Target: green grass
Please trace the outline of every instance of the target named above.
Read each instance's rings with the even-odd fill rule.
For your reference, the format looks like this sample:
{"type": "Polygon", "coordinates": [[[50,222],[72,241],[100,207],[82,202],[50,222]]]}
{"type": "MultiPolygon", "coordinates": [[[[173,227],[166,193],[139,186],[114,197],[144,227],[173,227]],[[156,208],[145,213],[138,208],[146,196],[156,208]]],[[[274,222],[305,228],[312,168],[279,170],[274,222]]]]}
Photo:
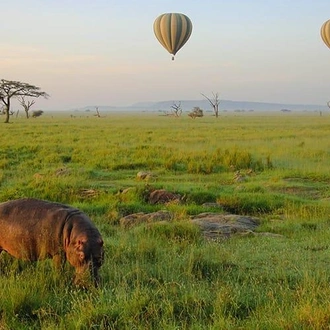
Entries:
{"type": "Polygon", "coordinates": [[[222,114],[218,119],[208,116],[194,120],[186,116],[175,118],[145,113],[134,114],[110,113],[104,118],[88,117],[84,112],[72,118],[67,114],[46,114],[38,119],[12,118],[13,124],[1,125],[0,172],[0,201],[24,197],[33,197],[66,203],[80,208],[95,221],[105,240],[106,260],[101,270],[102,284],[99,290],[83,291],[71,286],[72,270],[68,265],[63,274],[56,273],[49,260],[32,264],[17,261],[4,253],[0,255],[0,329],[268,329],[327,329],[330,323],[329,281],[330,277],[330,245],[329,190],[330,144],[329,140],[330,116],[319,117],[317,113],[267,114],[258,113],[222,114]],[[258,216],[261,223],[256,235],[237,236],[217,242],[205,242],[199,230],[188,221],[188,217],[205,211],[228,212],[258,216]],[[173,213],[173,221],[139,225],[130,229],[122,228],[118,222],[122,216],[137,212],[152,212],[164,209],[173,213]],[[166,189],[184,197],[181,204],[149,205],[146,198],[150,189],[166,189]],[[140,171],[151,171],[154,175],[147,182],[138,180],[136,174],[140,171]],[[203,203],[221,203],[221,208],[203,207],[203,203]],[[133,188],[125,194],[119,193],[127,188],[133,188]],[[238,170],[243,180],[236,180],[238,170]],[[262,235],[267,231],[274,235],[262,235]]]}

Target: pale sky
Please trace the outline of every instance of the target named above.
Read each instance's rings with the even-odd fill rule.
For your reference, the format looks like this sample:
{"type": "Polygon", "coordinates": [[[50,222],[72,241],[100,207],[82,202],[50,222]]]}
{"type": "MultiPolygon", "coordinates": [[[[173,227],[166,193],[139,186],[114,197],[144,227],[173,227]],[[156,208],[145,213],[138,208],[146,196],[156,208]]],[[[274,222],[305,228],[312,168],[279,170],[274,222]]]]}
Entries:
{"type": "Polygon", "coordinates": [[[218,91],[221,99],[243,101],[316,104],[324,105],[330,98],[330,51],[320,38],[320,29],[323,23],[330,18],[330,0],[324,0],[110,0],[1,0],[0,37],[0,79],[16,80],[36,85],[51,96],[48,100],[38,99],[34,108],[58,110],[73,109],[85,106],[117,105],[122,106],[144,101],[181,101],[191,99],[202,99],[201,93],[210,94],[218,91]],[[153,34],[153,22],[161,13],[178,12],[188,15],[193,24],[193,31],[189,40],[177,54],[174,62],[171,56],[159,43],[153,34]]]}

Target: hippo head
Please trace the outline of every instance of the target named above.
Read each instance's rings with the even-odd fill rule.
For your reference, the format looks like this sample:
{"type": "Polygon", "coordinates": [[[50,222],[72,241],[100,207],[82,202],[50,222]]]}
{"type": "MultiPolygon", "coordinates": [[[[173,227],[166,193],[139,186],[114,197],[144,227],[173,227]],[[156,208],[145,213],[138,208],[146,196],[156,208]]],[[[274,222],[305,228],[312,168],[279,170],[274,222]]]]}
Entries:
{"type": "Polygon", "coordinates": [[[102,264],[104,259],[104,254],[103,241],[101,237],[91,238],[85,235],[79,237],[73,241],[69,244],[66,250],[66,257],[68,261],[76,270],[76,274],[74,282],[76,285],[83,286],[87,281],[90,277],[94,282],[95,286],[97,287],[99,283],[99,276],[98,271],[102,264]]]}

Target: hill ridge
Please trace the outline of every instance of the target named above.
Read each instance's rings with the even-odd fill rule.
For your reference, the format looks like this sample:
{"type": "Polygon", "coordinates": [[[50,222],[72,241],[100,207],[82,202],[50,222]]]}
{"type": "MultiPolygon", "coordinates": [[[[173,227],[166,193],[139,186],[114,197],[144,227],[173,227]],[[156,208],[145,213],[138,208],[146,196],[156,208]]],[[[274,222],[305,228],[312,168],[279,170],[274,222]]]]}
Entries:
{"type": "MultiPolygon", "coordinates": [[[[241,101],[227,100],[220,100],[219,109],[221,111],[272,111],[324,111],[329,110],[328,105],[306,104],[275,103],[267,102],[241,101]]],[[[108,105],[98,106],[100,111],[118,111],[122,110],[133,111],[169,111],[174,103],[179,104],[181,101],[181,107],[183,111],[189,111],[195,107],[199,107],[206,111],[213,111],[209,101],[201,99],[202,100],[182,100],[147,102],[138,102],[128,106],[114,106],[108,105]]],[[[90,105],[77,110],[95,110],[95,106],[90,105]]]]}

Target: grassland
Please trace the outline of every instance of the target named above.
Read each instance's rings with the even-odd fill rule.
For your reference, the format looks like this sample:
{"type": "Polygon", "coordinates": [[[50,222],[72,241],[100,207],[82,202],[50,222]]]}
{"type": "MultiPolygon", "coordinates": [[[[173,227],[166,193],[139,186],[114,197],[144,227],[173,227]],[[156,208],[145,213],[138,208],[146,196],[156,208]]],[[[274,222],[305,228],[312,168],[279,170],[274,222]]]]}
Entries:
{"type": "Polygon", "coordinates": [[[101,289],[84,292],[70,285],[72,269],[68,266],[64,275],[54,272],[50,261],[28,264],[13,259],[4,253],[0,257],[0,329],[287,329],[330,329],[330,229],[329,207],[330,191],[330,116],[316,113],[263,114],[253,113],[222,114],[218,119],[208,116],[194,120],[186,116],[175,118],[149,114],[110,113],[101,118],[78,114],[74,119],[68,114],[46,114],[38,119],[12,118],[12,124],[1,124],[0,173],[0,202],[27,196],[71,204],[83,210],[95,221],[105,240],[106,261],[101,270],[102,284],[101,289]],[[223,208],[216,211],[257,216],[261,222],[257,232],[270,232],[279,236],[239,236],[216,242],[205,241],[198,229],[188,221],[189,216],[209,210],[201,205],[206,202],[219,202],[223,208]],[[128,230],[119,226],[120,217],[137,212],[150,212],[165,208],[173,213],[174,220],[168,224],[140,225],[128,230]],[[187,196],[181,205],[149,205],[144,198],[147,187],[162,188],[187,196]],[[136,179],[137,171],[150,171],[156,175],[146,183],[136,179]],[[247,179],[236,183],[234,175],[238,170],[247,179]],[[136,187],[133,193],[122,195],[117,192],[129,187],[136,187]]]}

